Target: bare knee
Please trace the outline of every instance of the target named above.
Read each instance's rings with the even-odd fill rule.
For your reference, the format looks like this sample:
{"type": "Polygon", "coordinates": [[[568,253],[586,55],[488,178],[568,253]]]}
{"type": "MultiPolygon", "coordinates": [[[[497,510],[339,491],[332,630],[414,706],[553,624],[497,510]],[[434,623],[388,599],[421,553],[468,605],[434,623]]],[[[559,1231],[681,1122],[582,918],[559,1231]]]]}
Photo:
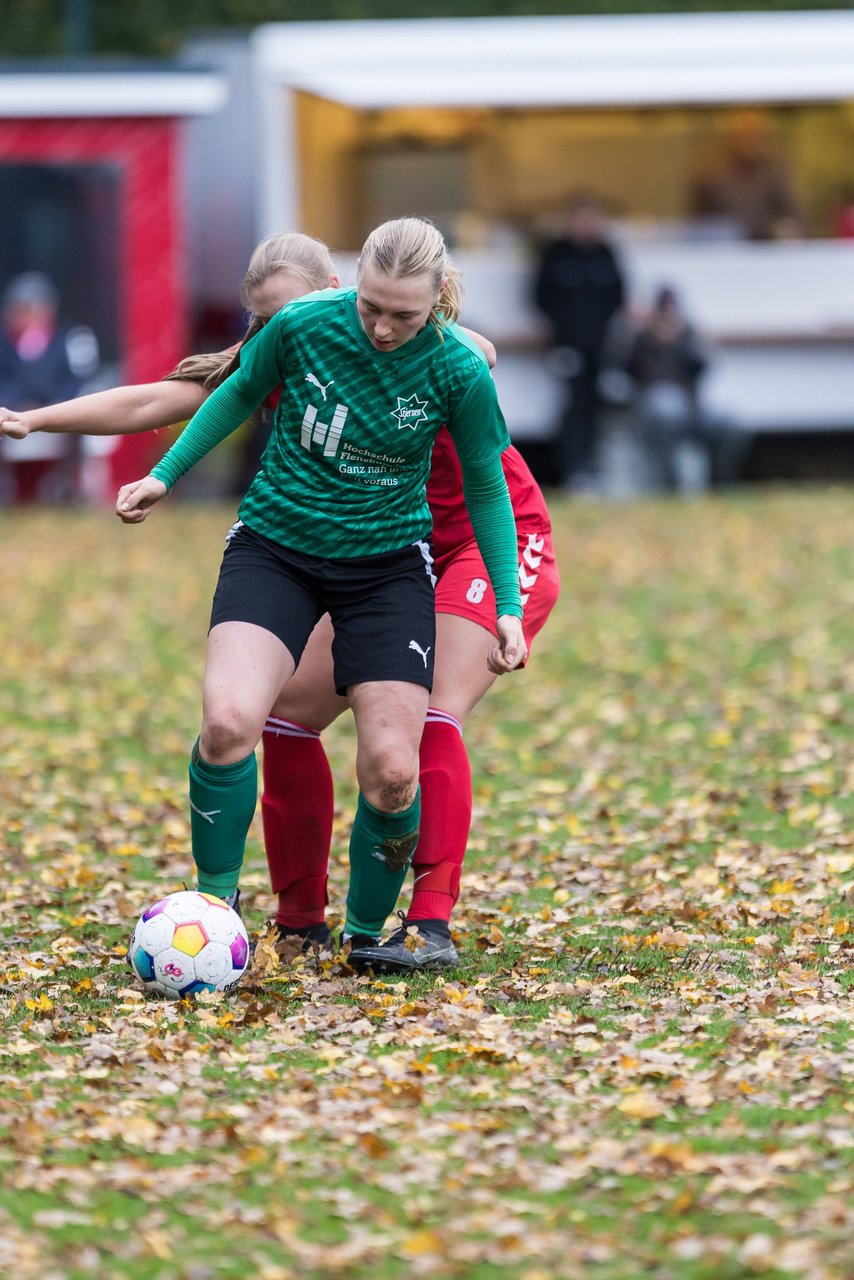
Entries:
{"type": "Polygon", "coordinates": [[[376,807],[382,811],[392,813],[401,811],[410,807],[415,798],[418,783],[417,776],[404,776],[399,773],[392,772],[383,778],[376,807]]]}
{"type": "Polygon", "coordinates": [[[349,687],[348,692],[355,716],[358,737],[357,774],[362,795],[380,812],[395,813],[408,809],[417,794],[419,765],[419,747],[427,704],[427,689],[403,682],[377,683],[368,682],[349,687]]]}
{"type": "Polygon", "coordinates": [[[391,813],[400,812],[408,808],[414,801],[418,784],[417,757],[409,769],[402,766],[399,758],[394,759],[389,756],[381,756],[364,762],[358,769],[360,787],[365,798],[376,808],[382,812],[391,813]]]}
{"type": "Polygon", "coordinates": [[[251,753],[257,744],[259,733],[249,719],[236,707],[224,707],[206,711],[200,735],[200,749],[202,757],[211,764],[228,764],[243,759],[251,753]]]}

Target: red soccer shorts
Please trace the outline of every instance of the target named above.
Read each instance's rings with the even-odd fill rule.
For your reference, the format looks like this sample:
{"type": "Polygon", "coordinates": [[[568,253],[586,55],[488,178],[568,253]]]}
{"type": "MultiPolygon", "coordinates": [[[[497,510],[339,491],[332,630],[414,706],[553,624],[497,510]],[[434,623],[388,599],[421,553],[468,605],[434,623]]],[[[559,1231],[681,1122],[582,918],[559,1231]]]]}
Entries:
{"type": "MultiPolygon", "coordinates": [[[[469,619],[496,635],[496,605],[494,593],[476,542],[472,540],[456,550],[436,559],[434,568],[437,578],[435,593],[435,612],[452,614],[469,619]]],[[[523,610],[523,631],[529,652],[533,641],[547,619],[559,595],[559,577],[555,560],[551,531],[519,531],[519,573],[523,610]]]]}

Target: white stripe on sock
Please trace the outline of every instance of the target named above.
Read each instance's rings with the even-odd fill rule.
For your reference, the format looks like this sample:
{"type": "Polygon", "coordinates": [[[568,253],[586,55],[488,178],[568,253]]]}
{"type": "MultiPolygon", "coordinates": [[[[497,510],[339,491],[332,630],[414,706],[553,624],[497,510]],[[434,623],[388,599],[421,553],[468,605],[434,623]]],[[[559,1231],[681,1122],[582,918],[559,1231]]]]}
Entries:
{"type": "Polygon", "coordinates": [[[462,737],[462,725],[456,718],[449,714],[436,708],[428,707],[425,719],[425,723],[443,723],[455,728],[462,737]]]}
{"type": "Polygon", "coordinates": [[[277,717],[269,716],[264,727],[264,732],[279,736],[291,736],[312,739],[317,739],[321,736],[319,731],[311,729],[277,717]]]}

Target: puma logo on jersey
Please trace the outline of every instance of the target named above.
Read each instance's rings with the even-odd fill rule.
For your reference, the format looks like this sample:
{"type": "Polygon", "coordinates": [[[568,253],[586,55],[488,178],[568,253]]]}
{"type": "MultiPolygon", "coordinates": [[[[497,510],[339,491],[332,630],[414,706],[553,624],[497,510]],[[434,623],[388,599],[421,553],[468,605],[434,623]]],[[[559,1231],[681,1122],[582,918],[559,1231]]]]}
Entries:
{"type": "Polygon", "coordinates": [[[418,652],[422,657],[425,669],[427,665],[427,656],[431,650],[430,646],[425,650],[414,640],[409,641],[409,649],[418,652]]]}
{"type": "Polygon", "coordinates": [[[310,373],[305,376],[305,381],[313,385],[320,390],[324,403],[327,398],[327,389],[334,384],[334,379],[325,384],[321,383],[314,373],[310,373]]]}

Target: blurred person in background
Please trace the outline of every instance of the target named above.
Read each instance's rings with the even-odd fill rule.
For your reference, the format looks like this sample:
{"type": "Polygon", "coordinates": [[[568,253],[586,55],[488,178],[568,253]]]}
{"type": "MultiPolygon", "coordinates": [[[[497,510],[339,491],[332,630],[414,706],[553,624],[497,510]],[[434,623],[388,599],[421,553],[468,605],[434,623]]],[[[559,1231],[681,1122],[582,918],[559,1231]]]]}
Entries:
{"type": "Polygon", "coordinates": [[[557,462],[558,482],[564,489],[582,491],[596,488],[596,459],[602,402],[600,380],[603,353],[611,324],[623,306],[625,290],[621,268],[615,250],[609,242],[606,223],[598,202],[589,194],[581,194],[572,201],[556,235],[542,244],[534,285],[535,303],[549,320],[552,332],[553,365],[565,381],[565,407],[561,418],[557,462]]]}
{"type": "Polygon", "coordinates": [[[841,239],[854,239],[854,184],[846,183],[839,192],[838,198],[832,210],[831,234],[835,237],[841,239]]]}
{"type": "Polygon", "coordinates": [[[629,339],[624,365],[633,385],[632,406],[635,429],[646,458],[654,487],[666,490],[688,492],[726,485],[738,479],[749,440],[747,434],[733,423],[709,411],[701,404],[700,385],[710,359],[710,351],[684,313],[674,289],[666,284],[658,289],[648,314],[639,320],[629,339]]]}
{"type": "MultiPolygon", "coordinates": [[[[82,327],[68,328],[61,323],[59,293],[52,281],[41,272],[31,271],[17,275],[8,283],[0,299],[0,403],[21,412],[36,409],[77,396],[98,363],[97,341],[91,330],[82,327]]],[[[7,441],[0,439],[0,500],[25,504],[37,501],[71,501],[77,494],[78,451],[76,437],[36,435],[10,448],[7,441]]]]}
{"type": "Polygon", "coordinates": [[[757,111],[743,111],[735,116],[718,152],[710,156],[694,177],[690,194],[690,213],[698,218],[719,220],[730,225],[736,235],[752,241],[800,238],[803,234],[802,212],[785,165],[774,151],[769,127],[765,117],[757,111]]]}

